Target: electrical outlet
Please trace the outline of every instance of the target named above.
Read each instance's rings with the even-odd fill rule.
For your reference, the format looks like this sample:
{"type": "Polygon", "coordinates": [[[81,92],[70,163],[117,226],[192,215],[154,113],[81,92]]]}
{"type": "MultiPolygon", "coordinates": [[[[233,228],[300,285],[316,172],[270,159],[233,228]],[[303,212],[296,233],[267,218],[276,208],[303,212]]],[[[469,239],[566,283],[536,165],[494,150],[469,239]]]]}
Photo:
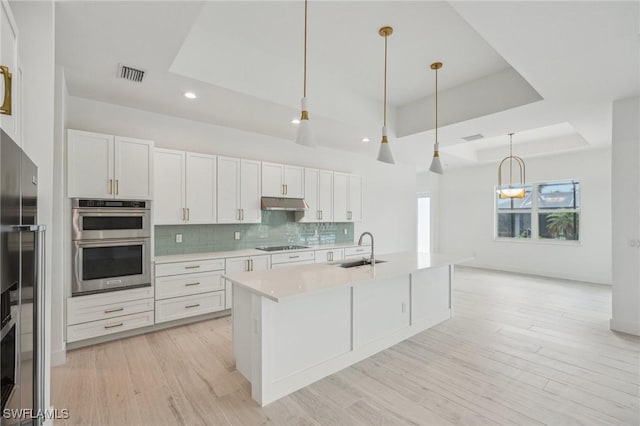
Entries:
{"type": "Polygon", "coordinates": [[[240,240],[240,233],[239,231],[235,231],[234,235],[234,239],[236,240],[240,240]]]}
{"type": "Polygon", "coordinates": [[[182,240],[183,235],[181,234],[176,234],[175,237],[175,242],[178,243],[182,243],[183,239],[182,240]]]}
{"type": "Polygon", "coordinates": [[[343,229],[343,234],[346,235],[348,235],[348,229],[346,228],[343,229]]]}

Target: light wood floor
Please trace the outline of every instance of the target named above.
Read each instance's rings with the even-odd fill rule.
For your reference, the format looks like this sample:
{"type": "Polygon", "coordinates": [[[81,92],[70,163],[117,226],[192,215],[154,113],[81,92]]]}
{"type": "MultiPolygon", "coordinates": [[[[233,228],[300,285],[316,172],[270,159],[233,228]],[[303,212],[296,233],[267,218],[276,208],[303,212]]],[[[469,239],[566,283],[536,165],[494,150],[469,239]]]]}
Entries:
{"type": "Polygon", "coordinates": [[[335,425],[414,424],[437,425],[540,424],[639,425],[640,339],[608,331],[612,295],[608,287],[472,269],[458,268],[453,295],[454,318],[261,409],[250,397],[249,383],[234,369],[229,318],[213,320],[68,352],[66,365],[52,369],[52,398],[56,408],[69,408],[71,419],[55,424],[98,425],[335,425]]]}

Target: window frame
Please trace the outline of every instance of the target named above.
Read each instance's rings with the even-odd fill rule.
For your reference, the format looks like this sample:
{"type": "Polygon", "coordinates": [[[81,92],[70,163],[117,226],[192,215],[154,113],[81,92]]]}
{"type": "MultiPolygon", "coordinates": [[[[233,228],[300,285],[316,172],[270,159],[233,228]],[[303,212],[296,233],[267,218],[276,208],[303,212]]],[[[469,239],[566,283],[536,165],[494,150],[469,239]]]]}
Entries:
{"type": "Polygon", "coordinates": [[[498,191],[498,185],[494,186],[493,197],[494,195],[494,241],[499,242],[508,242],[542,244],[581,245],[582,239],[581,225],[582,223],[582,183],[581,179],[561,179],[559,180],[553,180],[527,183],[526,186],[531,186],[531,207],[526,209],[515,209],[507,211],[500,211],[498,207],[499,198],[498,191]],[[578,238],[574,240],[564,240],[553,238],[541,238],[540,234],[539,219],[540,214],[548,213],[578,213],[578,238]],[[539,187],[543,185],[562,184],[577,184],[581,187],[574,202],[575,208],[540,208],[538,200],[539,196],[539,187]],[[506,237],[498,235],[499,229],[499,214],[530,214],[531,222],[531,235],[529,238],[517,237],[506,237]]]}

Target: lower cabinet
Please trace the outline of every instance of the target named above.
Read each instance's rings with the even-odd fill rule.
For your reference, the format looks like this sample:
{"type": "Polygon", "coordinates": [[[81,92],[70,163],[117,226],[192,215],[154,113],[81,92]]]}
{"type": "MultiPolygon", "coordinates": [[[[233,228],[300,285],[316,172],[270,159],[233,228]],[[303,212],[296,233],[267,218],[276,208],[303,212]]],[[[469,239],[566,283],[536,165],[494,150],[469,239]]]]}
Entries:
{"type": "Polygon", "coordinates": [[[153,287],[146,287],[137,289],[116,291],[91,295],[71,297],[67,301],[67,343],[111,334],[154,324],[154,306],[153,287]]]}
{"type": "Polygon", "coordinates": [[[348,247],[344,249],[344,259],[350,258],[354,258],[369,257],[371,254],[371,246],[357,246],[353,247],[348,247]]]}
{"type": "Polygon", "coordinates": [[[160,323],[218,311],[225,309],[225,297],[224,284],[221,277],[224,272],[225,259],[180,262],[156,265],[155,322],[160,323]]]}
{"type": "Polygon", "coordinates": [[[330,262],[339,261],[344,259],[344,249],[327,249],[323,250],[315,250],[315,263],[325,263],[330,262]]]}
{"type": "MultiPolygon", "coordinates": [[[[269,255],[261,255],[257,256],[241,257],[227,258],[226,261],[225,274],[228,275],[235,273],[267,270],[271,267],[269,255]]],[[[225,303],[225,308],[229,310],[232,306],[232,283],[225,281],[225,290],[226,294],[225,303]]]]}
{"type": "Polygon", "coordinates": [[[208,293],[185,296],[156,301],[156,323],[165,322],[218,311],[225,309],[225,291],[217,291],[208,293]]]}

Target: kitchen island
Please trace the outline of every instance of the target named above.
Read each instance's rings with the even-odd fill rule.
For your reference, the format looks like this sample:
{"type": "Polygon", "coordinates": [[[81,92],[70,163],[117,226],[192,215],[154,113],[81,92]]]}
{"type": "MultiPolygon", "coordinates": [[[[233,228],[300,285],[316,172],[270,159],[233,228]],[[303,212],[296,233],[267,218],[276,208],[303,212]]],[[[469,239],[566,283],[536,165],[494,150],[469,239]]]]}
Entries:
{"type": "Polygon", "coordinates": [[[463,256],[407,252],[379,256],[379,264],[345,268],[337,264],[321,264],[294,266],[289,268],[235,274],[223,277],[233,283],[233,347],[237,368],[251,384],[252,398],[263,406],[406,339],[449,318],[451,314],[451,287],[453,276],[453,265],[471,259],[463,256]]]}

